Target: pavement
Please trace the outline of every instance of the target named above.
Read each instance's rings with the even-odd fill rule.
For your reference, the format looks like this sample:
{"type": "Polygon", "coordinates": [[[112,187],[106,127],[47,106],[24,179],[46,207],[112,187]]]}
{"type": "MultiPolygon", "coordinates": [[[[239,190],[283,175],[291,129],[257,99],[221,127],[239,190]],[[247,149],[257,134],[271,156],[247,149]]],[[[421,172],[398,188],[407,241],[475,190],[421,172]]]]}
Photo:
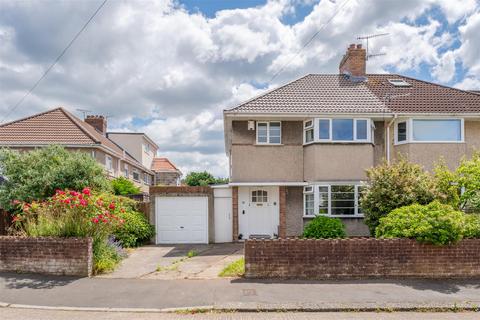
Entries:
{"type": "Polygon", "coordinates": [[[441,310],[477,309],[480,304],[480,280],[392,280],[384,281],[376,280],[364,281],[360,280],[340,281],[267,281],[236,279],[194,280],[122,279],[54,277],[9,273],[0,275],[0,302],[3,306],[17,307],[27,305],[74,308],[93,311],[119,309],[118,311],[132,311],[127,308],[133,308],[137,311],[170,311],[176,308],[183,308],[249,311],[266,310],[339,311],[364,310],[362,311],[429,309],[441,310]]]}
{"type": "Polygon", "coordinates": [[[235,243],[228,243],[224,244],[194,245],[179,245],[169,246],[165,245],[151,246],[143,246],[130,251],[128,257],[121,262],[114,272],[97,276],[97,278],[122,279],[161,279],[165,280],[182,279],[217,279],[220,272],[229,264],[239,259],[243,256],[243,244],[235,243]],[[196,255],[192,257],[186,256],[190,251],[196,255]]]}
{"type": "Polygon", "coordinates": [[[259,313],[218,313],[196,314],[178,314],[115,312],[96,312],[74,311],[43,310],[33,309],[18,309],[0,308],[0,319],[5,320],[29,320],[33,319],[40,320],[89,320],[93,319],[114,320],[183,320],[187,319],[200,320],[255,320],[272,319],[285,320],[289,319],[308,320],[361,320],[365,319],[386,320],[401,320],[408,319],[423,320],[427,319],[444,320],[461,320],[480,319],[480,313],[467,312],[457,313],[443,313],[411,312],[407,313],[401,312],[385,313],[375,312],[373,313],[369,312],[327,313],[287,313],[283,312],[259,313]]]}

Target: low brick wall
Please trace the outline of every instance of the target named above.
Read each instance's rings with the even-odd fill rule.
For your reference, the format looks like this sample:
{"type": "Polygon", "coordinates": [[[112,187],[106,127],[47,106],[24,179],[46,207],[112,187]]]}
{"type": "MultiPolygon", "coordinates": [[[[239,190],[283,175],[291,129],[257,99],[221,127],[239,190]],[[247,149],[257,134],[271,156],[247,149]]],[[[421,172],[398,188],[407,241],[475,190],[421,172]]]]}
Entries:
{"type": "Polygon", "coordinates": [[[78,276],[90,276],[92,272],[92,261],[93,257],[92,248],[92,238],[41,238],[0,236],[0,272],[15,272],[36,273],[57,275],[78,276]]]}
{"type": "Polygon", "coordinates": [[[354,238],[350,239],[324,239],[320,240],[308,239],[250,240],[245,241],[245,265],[247,278],[337,279],[346,278],[460,278],[480,277],[480,239],[466,239],[455,245],[447,246],[438,246],[422,244],[410,239],[393,239],[354,238]]]}

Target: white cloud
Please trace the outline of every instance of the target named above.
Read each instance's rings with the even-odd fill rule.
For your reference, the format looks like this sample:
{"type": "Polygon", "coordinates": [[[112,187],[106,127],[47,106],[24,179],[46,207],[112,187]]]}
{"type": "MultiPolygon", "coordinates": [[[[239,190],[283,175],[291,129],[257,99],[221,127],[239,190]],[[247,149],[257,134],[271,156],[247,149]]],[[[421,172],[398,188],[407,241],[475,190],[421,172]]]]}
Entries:
{"type": "MultiPolygon", "coordinates": [[[[462,62],[469,76],[459,86],[475,85],[480,73],[480,39],[477,35],[480,25],[479,5],[477,1],[417,0],[393,1],[351,0],[295,60],[291,61],[301,47],[333,14],[341,1],[325,0],[318,2],[307,0],[270,0],[265,5],[252,8],[220,11],[211,19],[199,13],[190,13],[175,0],[133,2],[123,1],[110,1],[43,82],[10,118],[15,118],[60,105],[87,109],[112,116],[109,121],[112,128],[124,130],[143,130],[158,142],[161,154],[170,157],[185,170],[208,169],[219,175],[227,175],[227,161],[224,154],[222,111],[263,92],[255,83],[269,88],[307,73],[324,72],[333,73],[337,71],[339,61],[349,43],[357,42],[356,36],[388,31],[391,36],[373,39],[370,52],[387,52],[386,56],[369,60],[368,72],[380,72],[391,68],[397,72],[419,70],[422,65],[428,65],[432,75],[442,82],[451,82],[455,69],[455,61],[462,62]],[[440,8],[451,24],[460,21],[460,48],[456,51],[448,49],[455,36],[443,30],[439,18],[431,16],[428,10],[434,6],[440,8]],[[292,25],[284,23],[285,15],[295,15],[295,4],[314,5],[304,20],[292,25]],[[289,60],[291,64],[269,85],[268,80],[289,60]],[[419,17],[423,17],[421,26],[415,23],[419,17]]],[[[56,3],[23,2],[0,0],[2,8],[0,14],[0,115],[14,105],[64,47],[98,5],[93,1],[56,3]]]]}

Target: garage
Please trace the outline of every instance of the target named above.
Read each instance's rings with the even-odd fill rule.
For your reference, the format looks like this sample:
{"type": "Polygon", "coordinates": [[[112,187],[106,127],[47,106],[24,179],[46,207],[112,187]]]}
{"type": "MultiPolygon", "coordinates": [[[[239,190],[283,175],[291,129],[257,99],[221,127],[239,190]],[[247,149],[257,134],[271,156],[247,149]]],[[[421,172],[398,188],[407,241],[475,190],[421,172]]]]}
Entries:
{"type": "Polygon", "coordinates": [[[208,243],[209,238],[208,233],[208,218],[209,214],[208,197],[204,196],[190,196],[158,197],[158,195],[155,199],[156,243],[161,244],[186,243],[208,243]]]}

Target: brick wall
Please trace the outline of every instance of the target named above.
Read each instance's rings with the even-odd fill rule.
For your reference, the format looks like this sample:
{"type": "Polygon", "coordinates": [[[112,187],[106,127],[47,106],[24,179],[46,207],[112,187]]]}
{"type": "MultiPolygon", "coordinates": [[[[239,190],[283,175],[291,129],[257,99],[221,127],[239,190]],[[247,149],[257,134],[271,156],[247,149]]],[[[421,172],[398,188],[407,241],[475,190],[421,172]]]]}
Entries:
{"type": "Polygon", "coordinates": [[[90,276],[92,271],[92,238],[43,238],[21,237],[0,236],[0,272],[19,272],[49,274],[56,275],[79,276],[90,276]]]}
{"type": "Polygon", "coordinates": [[[156,172],[155,175],[155,184],[158,185],[171,186],[175,186],[177,185],[177,181],[180,176],[181,175],[177,172],[156,172]]]}
{"type": "Polygon", "coordinates": [[[309,279],[350,278],[386,278],[391,277],[410,278],[453,278],[480,277],[480,239],[466,239],[453,246],[437,246],[422,244],[410,239],[351,238],[330,240],[298,239],[263,240],[246,240],[245,246],[246,278],[286,278],[309,279]]]}

